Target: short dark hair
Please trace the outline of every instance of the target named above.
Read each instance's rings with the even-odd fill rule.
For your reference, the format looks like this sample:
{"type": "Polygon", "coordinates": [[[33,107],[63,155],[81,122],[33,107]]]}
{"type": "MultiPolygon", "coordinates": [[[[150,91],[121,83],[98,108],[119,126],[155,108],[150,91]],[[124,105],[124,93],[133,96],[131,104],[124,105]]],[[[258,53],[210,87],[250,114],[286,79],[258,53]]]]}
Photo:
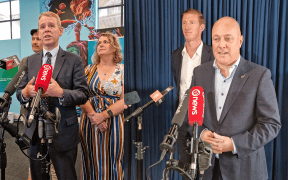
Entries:
{"type": "Polygon", "coordinates": [[[31,36],[33,36],[33,34],[38,32],[38,29],[32,29],[30,32],[31,36]]]}
{"type": "Polygon", "coordinates": [[[197,14],[199,18],[199,23],[201,24],[205,24],[205,20],[203,14],[199,11],[198,10],[189,8],[189,9],[186,10],[186,11],[181,14],[181,18],[182,20],[185,13],[197,14]]]}

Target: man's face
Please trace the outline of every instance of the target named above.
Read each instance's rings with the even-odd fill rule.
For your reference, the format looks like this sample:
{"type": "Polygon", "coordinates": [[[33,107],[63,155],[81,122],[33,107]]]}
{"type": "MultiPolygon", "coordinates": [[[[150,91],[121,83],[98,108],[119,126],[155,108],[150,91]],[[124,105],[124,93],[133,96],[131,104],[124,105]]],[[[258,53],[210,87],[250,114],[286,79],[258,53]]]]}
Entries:
{"type": "Polygon", "coordinates": [[[183,15],[182,22],[182,28],[184,36],[187,42],[188,41],[192,41],[196,40],[201,39],[201,36],[203,29],[204,31],[205,25],[203,24],[200,25],[199,20],[199,16],[196,14],[186,13],[183,15]]]}
{"type": "Polygon", "coordinates": [[[39,24],[39,28],[38,33],[39,37],[42,41],[45,50],[51,50],[58,46],[59,38],[63,33],[63,29],[62,27],[58,27],[57,23],[57,19],[54,17],[52,17],[42,16],[38,23],[39,24]]]}
{"type": "Polygon", "coordinates": [[[43,45],[41,39],[39,37],[37,32],[36,31],[33,35],[31,40],[32,50],[36,53],[42,50],[43,49],[43,45]]]}
{"type": "Polygon", "coordinates": [[[223,19],[222,18],[221,22],[216,22],[212,30],[212,47],[214,56],[218,65],[223,66],[230,66],[234,64],[238,59],[240,55],[240,49],[243,41],[243,37],[241,34],[238,24],[232,22],[228,22],[223,19]]]}

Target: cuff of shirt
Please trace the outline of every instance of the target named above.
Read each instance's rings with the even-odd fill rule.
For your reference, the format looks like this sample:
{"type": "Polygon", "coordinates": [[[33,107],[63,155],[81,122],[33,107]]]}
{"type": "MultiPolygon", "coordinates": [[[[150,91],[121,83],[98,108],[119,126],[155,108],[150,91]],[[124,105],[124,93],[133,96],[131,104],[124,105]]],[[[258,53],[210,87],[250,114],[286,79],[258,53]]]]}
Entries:
{"type": "Polygon", "coordinates": [[[28,103],[30,98],[29,97],[26,101],[24,98],[21,92],[21,96],[23,104],[24,104],[28,103]]]}
{"type": "Polygon", "coordinates": [[[64,93],[63,96],[60,98],[58,98],[60,106],[61,105],[63,105],[64,97],[64,93]]]}
{"type": "Polygon", "coordinates": [[[232,152],[233,154],[237,154],[237,150],[233,140],[231,137],[232,141],[234,150],[232,152]]]}

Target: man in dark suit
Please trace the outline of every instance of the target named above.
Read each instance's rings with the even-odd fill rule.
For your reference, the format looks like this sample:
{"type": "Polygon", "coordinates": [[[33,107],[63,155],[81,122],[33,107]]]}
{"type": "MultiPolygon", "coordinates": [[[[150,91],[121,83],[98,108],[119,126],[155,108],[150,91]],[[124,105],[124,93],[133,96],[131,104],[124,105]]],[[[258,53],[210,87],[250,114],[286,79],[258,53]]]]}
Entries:
{"type": "MultiPolygon", "coordinates": [[[[54,166],[58,180],[76,180],[77,178],[75,167],[77,152],[77,146],[79,142],[79,128],[76,110],[76,105],[86,104],[88,97],[88,89],[81,58],[77,55],[63,50],[59,47],[59,38],[63,33],[63,28],[61,27],[60,18],[55,13],[49,12],[44,12],[39,16],[38,27],[38,34],[43,43],[44,50],[28,57],[25,63],[28,67],[28,70],[20,84],[18,89],[17,96],[18,100],[23,104],[36,95],[34,83],[35,79],[42,64],[51,63],[53,70],[52,79],[46,92],[41,97],[47,97],[48,106],[48,110],[54,113],[56,107],[60,108],[61,118],[58,134],[53,139],[52,145],[49,148],[49,154],[54,166]]],[[[31,172],[33,180],[41,179],[41,169],[38,161],[30,161],[31,172]]],[[[40,140],[36,146],[32,146],[28,152],[28,154],[36,159],[38,147],[40,140]]],[[[32,123],[36,123],[35,119],[32,123]]]]}
{"type": "MultiPolygon", "coordinates": [[[[202,42],[201,37],[202,33],[205,28],[205,20],[201,12],[197,10],[193,9],[187,9],[182,15],[182,28],[184,36],[186,40],[185,45],[173,51],[171,58],[172,70],[177,89],[177,96],[175,108],[177,108],[182,99],[185,92],[190,87],[194,68],[204,63],[214,60],[214,58],[211,47],[202,42]]],[[[186,145],[188,134],[186,126],[179,129],[179,136],[177,142],[178,150],[182,159],[186,162],[186,160],[190,159],[186,151],[187,147],[186,145]]]]}
{"type": "MultiPolygon", "coordinates": [[[[216,61],[212,61],[195,68],[192,82],[192,86],[200,86],[204,89],[205,97],[205,108],[203,125],[199,127],[199,136],[201,140],[212,144],[213,151],[212,164],[204,173],[203,180],[253,180],[257,179],[262,180],[268,179],[265,154],[264,145],[276,137],[281,127],[279,112],[275,91],[271,77],[271,73],[269,69],[246,60],[240,56],[240,50],[243,40],[238,22],[234,19],[230,17],[223,17],[214,24],[212,31],[212,48],[216,61]]],[[[188,132],[192,133],[193,127],[189,126],[188,132]]]]}

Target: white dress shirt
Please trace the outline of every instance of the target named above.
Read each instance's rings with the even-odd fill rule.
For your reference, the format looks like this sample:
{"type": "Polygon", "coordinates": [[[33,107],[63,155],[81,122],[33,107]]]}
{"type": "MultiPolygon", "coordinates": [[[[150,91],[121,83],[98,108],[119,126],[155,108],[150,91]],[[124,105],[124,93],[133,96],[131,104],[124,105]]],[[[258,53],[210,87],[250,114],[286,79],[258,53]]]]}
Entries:
{"type": "Polygon", "coordinates": [[[182,64],[180,82],[180,91],[179,100],[179,104],[182,102],[184,94],[185,94],[186,90],[190,88],[193,74],[193,69],[201,64],[201,60],[203,45],[203,41],[201,41],[201,44],[200,44],[192,58],[191,59],[189,55],[187,52],[186,47],[186,43],[182,51],[182,64]]]}

